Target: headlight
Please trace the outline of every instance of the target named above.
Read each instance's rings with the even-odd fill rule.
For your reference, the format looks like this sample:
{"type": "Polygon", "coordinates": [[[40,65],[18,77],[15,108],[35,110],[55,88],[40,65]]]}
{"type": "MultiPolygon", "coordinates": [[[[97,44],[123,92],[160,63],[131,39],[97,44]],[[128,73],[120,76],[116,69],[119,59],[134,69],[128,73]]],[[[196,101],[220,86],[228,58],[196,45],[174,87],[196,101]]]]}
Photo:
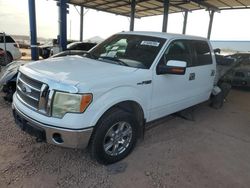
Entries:
{"type": "Polygon", "coordinates": [[[92,94],[73,94],[60,92],[56,92],[54,97],[52,109],[52,115],[53,117],[62,118],[65,114],[69,112],[74,113],[80,113],[84,112],[89,105],[92,101],[92,94]]]}

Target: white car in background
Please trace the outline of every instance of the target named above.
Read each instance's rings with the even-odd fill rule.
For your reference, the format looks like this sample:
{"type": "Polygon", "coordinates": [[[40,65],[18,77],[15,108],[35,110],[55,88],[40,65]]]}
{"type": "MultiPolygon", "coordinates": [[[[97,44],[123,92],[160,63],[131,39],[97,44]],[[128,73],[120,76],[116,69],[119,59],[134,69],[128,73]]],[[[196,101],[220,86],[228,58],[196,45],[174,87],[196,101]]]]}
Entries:
{"type": "Polygon", "coordinates": [[[2,33],[0,33],[0,49],[5,50],[5,47],[4,40],[6,44],[6,54],[7,52],[6,58],[7,62],[3,62],[2,66],[3,65],[5,65],[9,63],[14,60],[19,60],[21,58],[22,54],[20,51],[18,43],[16,42],[15,41],[10,35],[5,35],[5,41],[4,38],[4,34],[2,33]]]}

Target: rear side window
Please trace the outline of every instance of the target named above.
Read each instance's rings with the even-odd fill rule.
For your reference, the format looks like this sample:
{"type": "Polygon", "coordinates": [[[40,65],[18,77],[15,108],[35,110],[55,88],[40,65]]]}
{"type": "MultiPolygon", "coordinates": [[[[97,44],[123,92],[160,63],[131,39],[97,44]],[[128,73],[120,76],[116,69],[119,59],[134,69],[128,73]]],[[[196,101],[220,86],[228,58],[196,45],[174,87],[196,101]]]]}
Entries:
{"type": "Polygon", "coordinates": [[[244,73],[242,72],[235,72],[234,76],[235,74],[235,77],[243,77],[241,78],[245,77],[244,73]]]}
{"type": "Polygon", "coordinates": [[[193,41],[191,42],[194,50],[194,54],[196,57],[194,61],[195,61],[193,66],[197,66],[204,65],[212,64],[212,58],[210,49],[208,43],[205,41],[193,41]]]}
{"type": "MultiPolygon", "coordinates": [[[[15,43],[15,41],[9,36],[5,36],[5,39],[6,43],[15,43]]],[[[0,43],[3,43],[4,41],[4,37],[2,36],[0,36],[0,43]]]]}
{"type": "Polygon", "coordinates": [[[13,40],[14,39],[9,36],[6,36],[6,43],[15,43],[15,41],[13,40]]]}

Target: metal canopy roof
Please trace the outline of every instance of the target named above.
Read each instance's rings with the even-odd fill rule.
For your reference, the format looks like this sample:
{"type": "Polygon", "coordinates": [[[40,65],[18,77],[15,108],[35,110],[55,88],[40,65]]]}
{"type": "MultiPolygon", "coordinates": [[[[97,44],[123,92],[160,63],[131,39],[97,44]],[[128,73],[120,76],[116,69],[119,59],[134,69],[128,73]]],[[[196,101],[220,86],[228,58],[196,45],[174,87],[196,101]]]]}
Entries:
{"type": "MultiPolygon", "coordinates": [[[[233,9],[239,9],[250,8],[250,0],[170,0],[169,7],[169,13],[173,13],[203,9],[218,11],[222,10],[233,9]]],[[[130,16],[131,8],[131,0],[68,0],[68,3],[81,6],[97,10],[125,16],[130,16]]],[[[158,15],[162,15],[164,11],[163,6],[163,0],[136,0],[136,12],[135,16],[138,18],[142,17],[158,15]]]]}

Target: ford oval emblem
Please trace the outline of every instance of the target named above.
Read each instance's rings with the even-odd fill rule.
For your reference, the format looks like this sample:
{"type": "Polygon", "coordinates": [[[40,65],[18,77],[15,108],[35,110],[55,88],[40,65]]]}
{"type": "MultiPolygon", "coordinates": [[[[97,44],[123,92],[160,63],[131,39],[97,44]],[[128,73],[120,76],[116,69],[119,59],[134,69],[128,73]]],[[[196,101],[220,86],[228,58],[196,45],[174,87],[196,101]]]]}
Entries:
{"type": "Polygon", "coordinates": [[[31,93],[31,89],[27,86],[23,85],[22,86],[21,88],[22,92],[27,93],[31,93]]]}

